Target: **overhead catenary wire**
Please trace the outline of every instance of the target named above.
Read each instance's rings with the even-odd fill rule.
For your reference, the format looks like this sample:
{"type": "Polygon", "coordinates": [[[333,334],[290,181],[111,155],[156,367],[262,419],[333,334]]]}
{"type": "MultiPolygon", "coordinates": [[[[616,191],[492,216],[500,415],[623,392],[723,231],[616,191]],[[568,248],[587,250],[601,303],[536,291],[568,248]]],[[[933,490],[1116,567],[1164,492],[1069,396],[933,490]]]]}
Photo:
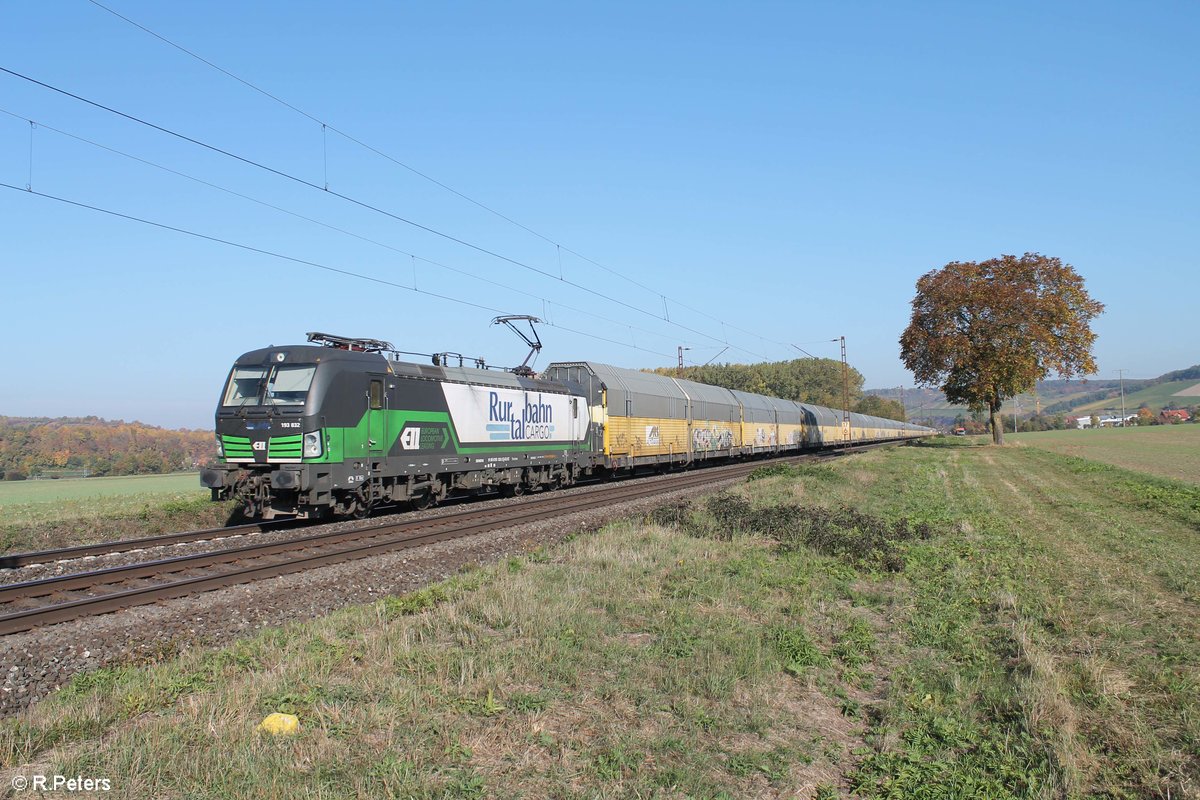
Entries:
{"type": "MultiPolygon", "coordinates": [[[[575,250],[529,226],[464,193],[403,161],[357,138],[315,115],[311,114],[256,84],[232,72],[199,54],[129,18],[96,0],[88,0],[91,4],[107,12],[173,48],[208,66],[263,96],[323,127],[321,132],[328,130],[368,151],[425,180],[499,218],[556,247],[559,254],[559,277],[562,278],[562,250],[578,258],[653,294],[662,294],[656,290],[616,269],[575,250]]],[[[678,306],[724,325],[724,320],[698,308],[693,307],[672,297],[672,301],[678,306]]],[[[750,336],[759,336],[754,332],[730,323],[732,329],[750,336]]],[[[766,338],[769,342],[785,349],[788,343],[766,338]]],[[[765,357],[742,348],[734,348],[759,357],[765,357]]],[[[328,169],[326,169],[325,186],[329,186],[328,169]]]]}
{"type": "MultiPolygon", "coordinates": [[[[0,187],[122,219],[242,250],[390,287],[416,293],[500,315],[507,313],[500,309],[432,291],[412,287],[382,278],[242,243],[94,205],[47,193],[24,188],[0,181],[0,187]]],[[[668,358],[670,354],[656,351],[561,325],[554,325],[557,329],[668,358]]]]}
{"type": "MultiPolygon", "coordinates": [[[[0,65],[0,71],[20,79],[112,114],[285,179],[337,198],[362,208],[403,223],[548,278],[557,279],[552,273],[389,211],[385,209],[336,191],[327,189],[306,179],[157,124],[7,68],[0,65]]],[[[652,312],[570,280],[558,279],[563,283],[605,300],[658,320],[663,319],[652,312]]],[[[668,320],[669,324],[713,341],[720,341],[715,336],[683,324],[668,320]]],[[[744,347],[735,346],[736,349],[766,361],[766,356],[744,347]]]]}
{"type": "MultiPolygon", "coordinates": [[[[208,59],[95,0],[88,0],[95,6],[118,18],[264,96],[375,154],[431,183],[524,230],[548,243],[558,245],[553,239],[452,187],[424,172],[367,143],[324,120],[286,101],[274,94],[222,67],[208,59]]],[[[566,247],[561,247],[584,260],[591,261],[566,247]]],[[[634,284],[653,291],[626,276],[620,275],[634,284]]],[[[605,269],[609,269],[600,264],[595,265],[605,269]]]]}
{"type": "Polygon", "coordinates": [[[0,107],[0,113],[60,135],[167,173],[199,184],[309,223],[409,257],[413,263],[413,287],[416,286],[416,261],[420,261],[498,288],[539,301],[544,304],[557,303],[561,308],[617,326],[629,326],[645,334],[675,341],[675,337],[607,317],[588,310],[550,299],[442,262],[428,258],[377,240],[316,219],[159,163],[141,157],[62,129],[32,119],[0,107]]]}
{"type": "MultiPolygon", "coordinates": [[[[275,94],[221,66],[209,59],[96,0],[88,0],[92,5],[102,10],[282,106],[311,121],[322,126],[322,136],[328,130],[401,168],[555,247],[559,257],[560,279],[562,275],[561,252],[565,251],[574,256],[652,294],[662,294],[651,287],[624,273],[568,247],[555,239],[511,217],[349,133],[326,120],[300,108],[275,94]]],[[[671,298],[676,305],[716,322],[724,324],[724,320],[708,312],[671,298]]],[[[731,328],[750,336],[759,335],[730,323],[731,328]]],[[[768,338],[765,340],[786,349],[789,343],[768,338]]],[[[326,188],[329,182],[326,167],[326,188]]],[[[753,355],[763,356],[743,350],[753,355]]]]}
{"type": "MultiPolygon", "coordinates": [[[[795,344],[791,344],[790,346],[807,356],[814,359],[818,359],[818,357],[812,354],[808,351],[802,348],[795,344]]],[[[834,339],[832,340],[823,340],[826,341],[831,341],[835,342],[839,340],[834,339]]]]}

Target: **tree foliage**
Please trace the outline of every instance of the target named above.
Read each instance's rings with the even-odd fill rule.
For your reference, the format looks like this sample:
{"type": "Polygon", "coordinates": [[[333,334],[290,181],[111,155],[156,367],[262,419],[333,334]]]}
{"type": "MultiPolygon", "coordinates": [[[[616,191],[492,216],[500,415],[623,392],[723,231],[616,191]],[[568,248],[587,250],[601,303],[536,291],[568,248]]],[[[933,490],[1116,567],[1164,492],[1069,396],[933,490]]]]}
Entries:
{"type": "Polygon", "coordinates": [[[1072,267],[1055,258],[1029,252],[1022,256],[1007,255],[981,262],[953,262],[923,275],[917,282],[911,320],[900,339],[902,358],[921,385],[939,386],[950,402],[967,404],[972,410],[990,412],[994,442],[1002,443],[1003,432],[997,417],[1004,399],[1032,389],[1038,380],[1053,372],[1064,378],[1095,371],[1091,348],[1096,337],[1089,324],[1105,307],[1087,294],[1083,280],[1072,267]]]}
{"type": "Polygon", "coordinates": [[[1183,380],[1200,379],[1200,365],[1196,365],[1187,368],[1166,373],[1158,378],[1156,382],[1170,382],[1183,380]]]}
{"type": "MultiPolygon", "coordinates": [[[[652,370],[658,374],[682,378],[702,383],[840,409],[843,403],[842,365],[838,359],[797,359],[787,361],[750,364],[720,364],[686,367],[680,372],[674,368],[660,368],[652,370]]],[[[857,370],[849,368],[850,401],[852,409],[861,400],[864,378],[857,370]]]]}
{"type": "Polygon", "coordinates": [[[33,475],[61,469],[86,470],[94,475],[120,475],[167,472],[191,469],[216,456],[212,432],[163,429],[135,422],[109,421],[95,417],[55,419],[0,417],[0,473],[33,475]]]}
{"type": "Polygon", "coordinates": [[[866,395],[851,409],[857,412],[872,416],[901,421],[907,421],[905,409],[899,401],[875,395],[866,395]]]}

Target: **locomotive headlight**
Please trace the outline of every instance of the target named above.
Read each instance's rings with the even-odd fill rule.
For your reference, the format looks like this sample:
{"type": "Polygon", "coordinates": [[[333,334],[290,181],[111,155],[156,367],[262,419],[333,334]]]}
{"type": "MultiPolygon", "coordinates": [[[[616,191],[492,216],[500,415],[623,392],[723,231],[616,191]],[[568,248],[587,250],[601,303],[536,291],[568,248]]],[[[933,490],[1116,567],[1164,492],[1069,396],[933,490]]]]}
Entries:
{"type": "Polygon", "coordinates": [[[309,458],[314,458],[322,455],[322,436],[320,431],[307,433],[303,437],[303,456],[309,458]]]}
{"type": "Polygon", "coordinates": [[[217,456],[220,458],[224,458],[223,442],[222,437],[219,433],[215,435],[216,442],[216,446],[217,456]]]}

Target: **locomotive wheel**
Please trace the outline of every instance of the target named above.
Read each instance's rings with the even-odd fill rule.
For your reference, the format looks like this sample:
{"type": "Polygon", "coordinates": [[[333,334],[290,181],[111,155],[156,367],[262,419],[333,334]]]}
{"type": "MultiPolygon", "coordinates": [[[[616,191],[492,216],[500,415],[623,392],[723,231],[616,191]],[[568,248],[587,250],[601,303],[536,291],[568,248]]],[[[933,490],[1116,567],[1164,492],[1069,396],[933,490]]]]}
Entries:
{"type": "Polygon", "coordinates": [[[253,520],[252,509],[248,510],[246,506],[238,504],[229,514],[225,523],[226,526],[234,526],[248,523],[253,520]]]}
{"type": "Polygon", "coordinates": [[[427,490],[420,493],[414,496],[410,499],[410,504],[413,510],[425,510],[435,505],[434,497],[432,492],[427,490]]]}
{"type": "Polygon", "coordinates": [[[525,494],[525,487],[523,483],[516,483],[514,484],[504,484],[502,490],[502,494],[507,497],[518,497],[525,494]]]}

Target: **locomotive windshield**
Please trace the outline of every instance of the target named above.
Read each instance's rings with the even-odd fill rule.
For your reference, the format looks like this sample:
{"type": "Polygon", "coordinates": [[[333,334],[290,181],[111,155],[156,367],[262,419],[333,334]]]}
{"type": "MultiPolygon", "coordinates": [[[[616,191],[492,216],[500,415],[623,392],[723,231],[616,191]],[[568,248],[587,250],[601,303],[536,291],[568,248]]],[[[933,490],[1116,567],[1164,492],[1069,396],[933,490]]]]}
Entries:
{"type": "Polygon", "coordinates": [[[275,365],[268,367],[235,367],[224,395],[223,406],[263,405],[295,406],[304,404],[315,372],[315,365],[275,365]]]}

